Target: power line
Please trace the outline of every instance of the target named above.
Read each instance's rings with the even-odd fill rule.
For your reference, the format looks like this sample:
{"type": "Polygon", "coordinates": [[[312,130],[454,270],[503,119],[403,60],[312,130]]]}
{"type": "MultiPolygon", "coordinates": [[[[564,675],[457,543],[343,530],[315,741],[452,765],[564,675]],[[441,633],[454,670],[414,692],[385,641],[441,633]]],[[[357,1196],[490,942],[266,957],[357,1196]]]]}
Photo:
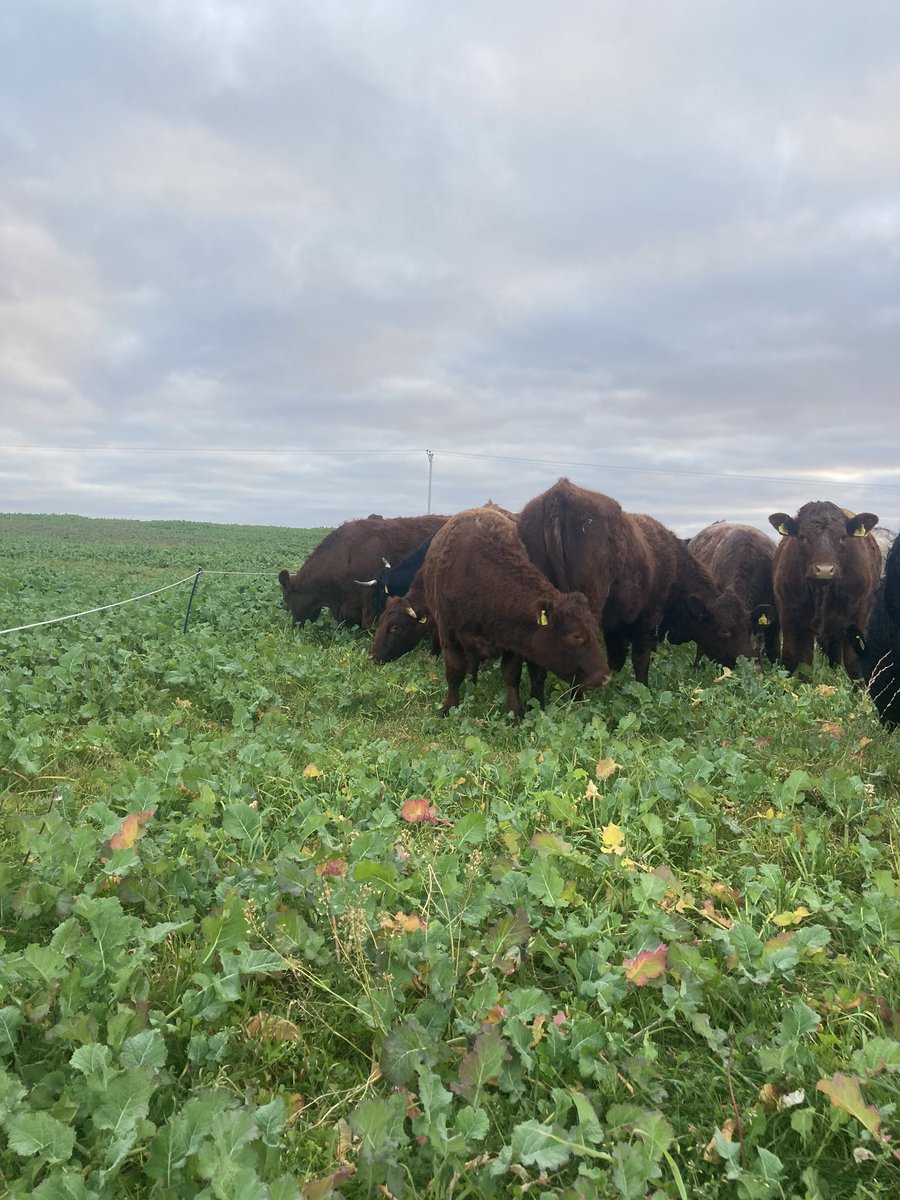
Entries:
{"type": "Polygon", "coordinates": [[[900,490],[900,483],[889,484],[810,476],[799,477],[703,471],[672,467],[649,467],[609,463],[535,458],[450,450],[429,451],[418,448],[348,450],[315,450],[298,447],[203,447],[119,446],[68,446],[33,444],[0,444],[0,450],[18,451],[22,450],[73,453],[105,453],[207,455],[284,455],[364,458],[374,456],[394,456],[433,454],[464,459],[583,469],[626,473],[797,485],[820,484],[827,486],[858,487],[874,490],[900,490]]]}

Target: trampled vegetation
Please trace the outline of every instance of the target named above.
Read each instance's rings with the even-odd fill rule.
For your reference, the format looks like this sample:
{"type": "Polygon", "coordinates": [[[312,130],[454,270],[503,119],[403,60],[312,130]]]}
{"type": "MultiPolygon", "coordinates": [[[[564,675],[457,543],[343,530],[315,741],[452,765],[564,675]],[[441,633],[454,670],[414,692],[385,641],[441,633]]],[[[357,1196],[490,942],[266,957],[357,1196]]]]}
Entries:
{"type": "Polygon", "coordinates": [[[380,669],[367,661],[367,638],[324,619],[298,631],[281,605],[277,568],[295,568],[323,531],[0,517],[0,629],[69,613],[155,589],[204,567],[186,636],[181,630],[189,585],[97,615],[2,637],[0,917],[0,1182],[8,1195],[46,1200],[136,1197],[455,1197],[896,1197],[900,1173],[900,833],[897,814],[900,740],[879,726],[867,697],[822,665],[810,683],[741,662],[733,673],[691,665],[691,648],[664,647],[652,666],[649,692],[624,673],[582,704],[560,695],[515,726],[504,713],[498,671],[488,667],[457,713],[441,720],[442,670],[425,649],[380,669]]]}

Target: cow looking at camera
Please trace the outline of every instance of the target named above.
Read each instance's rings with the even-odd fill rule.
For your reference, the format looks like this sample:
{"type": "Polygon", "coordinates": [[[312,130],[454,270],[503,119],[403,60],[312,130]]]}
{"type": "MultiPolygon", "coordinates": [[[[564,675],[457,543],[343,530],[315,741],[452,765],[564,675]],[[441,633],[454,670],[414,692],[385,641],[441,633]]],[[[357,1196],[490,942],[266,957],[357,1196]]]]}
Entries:
{"type": "Polygon", "coordinates": [[[782,635],[781,660],[788,670],[794,671],[802,664],[812,666],[815,642],[819,643],[833,666],[843,664],[850,678],[859,679],[862,673],[858,657],[859,641],[866,628],[881,574],[881,554],[875,539],[868,535],[879,519],[870,512],[853,514],[828,501],[814,501],[803,505],[794,517],[782,512],[772,514],[768,520],[783,537],[776,550],[773,565],[773,583],[782,635]]]}

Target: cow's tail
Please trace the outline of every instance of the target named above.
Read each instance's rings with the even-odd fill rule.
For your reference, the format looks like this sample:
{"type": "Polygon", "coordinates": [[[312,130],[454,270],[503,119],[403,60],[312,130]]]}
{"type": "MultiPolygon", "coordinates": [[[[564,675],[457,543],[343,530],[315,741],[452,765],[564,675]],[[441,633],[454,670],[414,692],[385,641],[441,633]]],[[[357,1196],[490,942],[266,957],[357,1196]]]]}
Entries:
{"type": "Polygon", "coordinates": [[[576,590],[573,585],[568,550],[571,543],[571,531],[569,527],[573,516],[566,496],[557,491],[548,500],[543,522],[544,546],[548,567],[548,576],[558,589],[565,592],[576,590]]]}

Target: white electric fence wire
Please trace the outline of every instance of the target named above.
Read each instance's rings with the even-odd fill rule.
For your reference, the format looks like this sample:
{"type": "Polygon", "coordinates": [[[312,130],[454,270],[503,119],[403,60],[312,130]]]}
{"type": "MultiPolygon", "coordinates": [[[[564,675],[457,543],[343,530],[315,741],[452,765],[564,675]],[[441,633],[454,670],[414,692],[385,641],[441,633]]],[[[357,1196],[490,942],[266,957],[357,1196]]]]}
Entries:
{"type": "Polygon", "coordinates": [[[180,586],[193,580],[198,573],[194,573],[175,582],[131,598],[68,615],[0,630],[0,635],[58,623],[114,608],[140,600],[180,586]]]}

